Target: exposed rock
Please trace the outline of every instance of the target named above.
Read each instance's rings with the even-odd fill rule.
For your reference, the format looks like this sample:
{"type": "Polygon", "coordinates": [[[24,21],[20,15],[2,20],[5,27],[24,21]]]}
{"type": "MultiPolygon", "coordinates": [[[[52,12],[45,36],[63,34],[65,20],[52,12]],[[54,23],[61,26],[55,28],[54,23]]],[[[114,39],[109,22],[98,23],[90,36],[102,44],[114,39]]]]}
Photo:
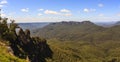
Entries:
{"type": "Polygon", "coordinates": [[[13,56],[14,52],[10,46],[7,46],[7,50],[9,54],[13,56]]]}
{"type": "Polygon", "coordinates": [[[14,51],[15,49],[14,53],[15,55],[21,58],[25,58],[28,57],[31,62],[45,62],[45,58],[52,58],[52,54],[53,54],[52,50],[50,49],[48,44],[47,43],[46,39],[41,39],[38,37],[32,37],[31,39],[30,35],[30,31],[27,29],[24,33],[23,29],[20,28],[19,32],[18,33],[16,41],[13,41],[17,44],[14,44],[14,47],[12,47],[14,51]]]}
{"type": "Polygon", "coordinates": [[[95,24],[89,21],[84,21],[80,23],[83,24],[92,24],[90,25],[94,24],[93,25],[95,24]]]}
{"type": "Polygon", "coordinates": [[[25,32],[26,37],[30,37],[30,30],[28,29],[26,29],[25,32]]]}
{"type": "Polygon", "coordinates": [[[38,37],[31,37],[30,34],[30,30],[28,29],[27,28],[24,32],[23,29],[19,27],[16,23],[15,24],[13,19],[9,25],[7,23],[7,18],[3,19],[0,19],[0,39],[6,40],[10,42],[8,42],[9,44],[8,48],[7,46],[8,52],[8,53],[12,54],[20,58],[24,59],[28,58],[30,62],[46,62],[45,58],[52,58],[53,51],[52,53],[52,51],[47,43],[46,39],[42,39],[38,37]],[[15,30],[18,29],[20,30],[15,30]]]}

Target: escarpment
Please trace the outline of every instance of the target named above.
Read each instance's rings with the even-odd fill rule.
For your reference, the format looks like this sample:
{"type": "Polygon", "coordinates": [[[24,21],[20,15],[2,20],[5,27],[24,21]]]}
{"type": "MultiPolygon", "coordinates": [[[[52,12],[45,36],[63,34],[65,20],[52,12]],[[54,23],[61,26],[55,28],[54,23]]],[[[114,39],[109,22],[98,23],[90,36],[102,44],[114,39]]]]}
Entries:
{"type": "Polygon", "coordinates": [[[27,29],[25,31],[21,28],[15,23],[14,24],[14,20],[11,20],[11,22],[9,25],[7,22],[8,19],[6,18],[1,18],[0,21],[0,39],[7,40],[9,44],[9,45],[13,51],[12,53],[14,53],[12,54],[20,58],[24,59],[28,58],[29,60],[29,62],[46,62],[45,58],[52,58],[53,51],[52,53],[52,51],[47,43],[47,41],[48,40],[37,37],[31,37],[30,35],[30,31],[31,30],[27,29]]]}

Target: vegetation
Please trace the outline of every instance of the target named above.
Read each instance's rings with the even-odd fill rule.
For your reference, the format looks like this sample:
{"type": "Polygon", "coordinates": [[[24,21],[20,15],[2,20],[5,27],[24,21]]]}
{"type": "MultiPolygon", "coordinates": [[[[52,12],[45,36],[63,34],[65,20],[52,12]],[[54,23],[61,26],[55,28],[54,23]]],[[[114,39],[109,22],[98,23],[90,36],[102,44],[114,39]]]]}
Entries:
{"type": "Polygon", "coordinates": [[[53,23],[48,25],[43,28],[34,30],[34,33],[32,34],[49,39],[48,44],[49,44],[51,48],[54,53],[52,60],[49,61],[52,62],[120,62],[120,53],[119,55],[120,49],[120,25],[118,25],[111,27],[107,28],[95,25],[95,24],[89,21],[85,21],[81,22],[65,22],[53,23]]]}
{"type": "Polygon", "coordinates": [[[89,21],[79,22],[66,22],[52,23],[40,29],[36,29],[33,34],[32,32],[33,37],[31,37],[31,34],[29,29],[24,30],[17,25],[19,24],[14,23],[14,19],[13,21],[12,19],[10,24],[7,23],[8,18],[2,18],[0,17],[0,57],[0,62],[120,62],[120,29],[120,25],[118,25],[111,27],[107,28],[99,26],[89,21]],[[46,39],[43,38],[47,38],[49,40],[47,41],[46,39]],[[36,35],[41,37],[35,37],[36,35]],[[48,45],[47,43],[48,42],[48,45]]]}
{"type": "Polygon", "coordinates": [[[70,41],[66,41],[62,42],[58,40],[52,39],[53,40],[49,40],[48,44],[49,44],[52,50],[53,52],[54,50],[54,53],[53,58],[51,62],[119,62],[120,60],[120,52],[119,54],[120,50],[120,42],[118,41],[108,41],[101,43],[97,44],[93,44],[89,42],[83,41],[76,41],[78,42],[70,41]]]}
{"type": "Polygon", "coordinates": [[[9,48],[8,50],[9,46],[2,42],[6,42],[4,41],[0,41],[0,62],[28,62],[24,59],[21,59],[15,56],[10,52],[9,53],[9,48]]]}
{"type": "Polygon", "coordinates": [[[65,40],[70,41],[81,41],[79,40],[84,41],[96,41],[94,42],[98,41],[102,42],[110,40],[116,41],[120,40],[120,25],[116,25],[112,27],[107,28],[96,25],[93,23],[89,21],[85,21],[81,22],[63,22],[53,23],[48,25],[43,28],[34,30],[33,35],[39,36],[45,38],[50,39],[55,38],[62,41],[67,41],[65,40]]]}
{"type": "MultiPolygon", "coordinates": [[[[2,51],[3,48],[8,47],[8,49],[9,53],[14,57],[9,56],[11,55],[6,54],[4,54],[8,52],[4,52],[4,51],[3,49],[3,53],[1,53],[0,58],[1,56],[0,62],[2,61],[3,62],[9,62],[13,61],[14,62],[18,62],[20,61],[24,62],[24,60],[27,58],[29,62],[46,62],[46,58],[52,58],[52,54],[53,54],[52,50],[50,49],[46,39],[44,39],[37,37],[31,37],[29,29],[26,29],[25,31],[21,28],[17,25],[19,24],[14,23],[14,19],[13,21],[12,19],[10,24],[7,23],[8,18],[2,18],[0,17],[0,43],[2,43],[6,44],[2,47],[1,47],[0,51],[2,51]],[[2,42],[1,41],[2,39],[4,41],[2,42]],[[23,61],[21,59],[24,59],[23,61]],[[6,45],[7,43],[7,47],[6,45]]],[[[6,48],[5,51],[7,50],[6,48]]]]}
{"type": "Polygon", "coordinates": [[[34,30],[33,36],[34,35],[49,39],[54,38],[61,40],[64,40],[62,41],[66,40],[70,40],[75,41],[83,39],[83,38],[89,34],[93,34],[93,33],[102,31],[105,29],[103,27],[95,25],[94,23],[87,21],[83,21],[85,22],[64,22],[52,23],[48,25],[41,29],[38,29],[34,30]]]}

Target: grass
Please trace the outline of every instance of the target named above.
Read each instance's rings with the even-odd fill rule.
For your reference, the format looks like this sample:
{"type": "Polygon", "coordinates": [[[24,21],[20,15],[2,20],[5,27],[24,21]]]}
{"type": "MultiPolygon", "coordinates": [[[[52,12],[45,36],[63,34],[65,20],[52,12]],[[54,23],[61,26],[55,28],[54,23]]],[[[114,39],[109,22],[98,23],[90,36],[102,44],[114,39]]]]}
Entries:
{"type": "Polygon", "coordinates": [[[6,48],[8,48],[5,44],[0,41],[0,62],[26,62],[26,60],[18,58],[19,57],[16,57],[9,52],[8,53],[8,49],[6,48]]]}

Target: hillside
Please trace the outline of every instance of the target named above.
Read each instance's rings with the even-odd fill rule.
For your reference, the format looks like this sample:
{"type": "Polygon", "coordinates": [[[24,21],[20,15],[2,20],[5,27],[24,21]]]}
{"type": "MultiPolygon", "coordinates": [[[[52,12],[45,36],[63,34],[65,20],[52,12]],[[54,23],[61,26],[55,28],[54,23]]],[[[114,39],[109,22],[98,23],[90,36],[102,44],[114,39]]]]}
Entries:
{"type": "Polygon", "coordinates": [[[96,32],[102,31],[105,29],[103,27],[99,26],[98,26],[95,24],[89,21],[84,21],[82,22],[64,22],[52,23],[40,29],[37,29],[33,31],[33,34],[37,36],[41,36],[40,37],[51,39],[49,38],[56,38],[60,40],[77,40],[75,41],[83,39],[86,35],[87,34],[92,34],[96,32]]]}
{"type": "Polygon", "coordinates": [[[12,62],[10,61],[17,62],[119,62],[120,60],[120,53],[119,55],[120,49],[119,51],[120,44],[119,39],[120,41],[120,26],[118,25],[107,28],[99,26],[89,21],[77,22],[64,22],[52,23],[42,28],[36,30],[32,33],[32,37],[31,34],[31,33],[29,29],[22,29],[18,24],[14,23],[14,19],[10,24],[7,24],[7,18],[2,18],[0,24],[0,53],[1,51],[0,56],[3,59],[0,59],[1,62],[12,62]],[[44,39],[45,38],[47,39],[44,39]],[[64,42],[61,42],[62,41],[64,42]]]}
{"type": "Polygon", "coordinates": [[[73,41],[81,41],[79,40],[86,41],[96,41],[94,42],[99,41],[104,41],[102,42],[109,40],[117,41],[120,40],[119,36],[120,34],[120,25],[116,25],[111,27],[107,27],[106,29],[106,27],[102,27],[95,24],[89,21],[84,21],[82,22],[65,22],[53,23],[46,26],[40,29],[37,29],[33,31],[33,33],[34,35],[49,39],[51,39],[55,38],[63,41],[67,40],[70,41],[68,40],[73,41]]]}
{"type": "Polygon", "coordinates": [[[0,41],[0,62],[27,62],[27,60],[23,59],[21,59],[13,55],[10,51],[9,46],[2,42],[6,42],[4,41],[0,41]]]}
{"type": "Polygon", "coordinates": [[[76,42],[72,41],[66,41],[62,42],[58,40],[52,39],[53,40],[49,40],[48,43],[50,46],[52,50],[53,52],[54,50],[54,54],[51,62],[119,62],[120,60],[120,52],[119,54],[120,50],[120,42],[118,41],[109,41],[101,43],[93,44],[89,42],[81,41],[76,42]]]}
{"type": "Polygon", "coordinates": [[[49,44],[51,48],[54,53],[53,57],[51,61],[52,62],[119,62],[120,60],[120,53],[119,55],[120,49],[120,25],[116,25],[111,27],[102,27],[95,24],[89,21],[85,21],[81,22],[65,22],[53,23],[46,26],[40,29],[36,29],[33,34],[37,34],[35,35],[38,36],[43,37],[48,39],[48,44],[49,44]]]}
{"type": "Polygon", "coordinates": [[[10,23],[10,25],[7,25],[7,19],[2,20],[0,24],[0,46],[0,57],[4,59],[0,59],[1,62],[9,62],[13,61],[18,62],[29,62],[27,61],[34,62],[119,62],[120,60],[120,53],[119,55],[120,49],[120,41],[119,43],[120,37],[120,26],[118,25],[109,28],[105,28],[97,25],[89,21],[77,22],[64,22],[52,23],[42,28],[35,30],[31,37],[31,32],[28,29],[24,30],[15,23],[13,22],[10,23]],[[40,37],[36,37],[36,36],[40,36],[40,37]],[[48,38],[46,39],[48,40],[44,39],[44,38],[48,38]],[[33,34],[37,34],[35,35],[33,35],[33,34]]]}
{"type": "Polygon", "coordinates": [[[11,20],[11,23],[8,24],[8,22],[7,24],[8,18],[1,18],[0,16],[0,49],[1,47],[0,52],[1,52],[0,55],[0,62],[25,62],[26,58],[28,61],[26,62],[46,62],[47,59],[51,59],[53,54],[53,53],[48,44],[47,45],[47,40],[43,38],[36,37],[32,37],[31,34],[30,30],[28,29],[23,30],[18,24],[16,24],[14,20],[11,20]],[[11,55],[13,56],[10,56],[11,55]]]}

